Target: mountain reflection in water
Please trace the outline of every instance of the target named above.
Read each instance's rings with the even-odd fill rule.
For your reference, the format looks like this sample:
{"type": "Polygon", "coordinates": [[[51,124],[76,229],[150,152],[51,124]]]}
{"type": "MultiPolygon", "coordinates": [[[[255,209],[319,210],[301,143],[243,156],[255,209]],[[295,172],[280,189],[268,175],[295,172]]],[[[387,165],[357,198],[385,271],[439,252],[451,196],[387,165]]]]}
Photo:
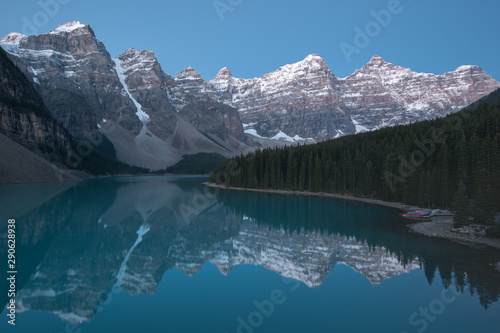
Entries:
{"type": "MultiPolygon", "coordinates": [[[[94,180],[70,184],[24,185],[2,187],[0,212],[0,232],[5,232],[7,218],[17,219],[17,236],[18,266],[23,268],[18,277],[18,312],[37,310],[54,313],[65,321],[80,323],[88,321],[94,317],[100,305],[104,304],[113,290],[120,289],[131,295],[154,294],[165,273],[174,268],[192,277],[209,261],[227,276],[235,266],[246,264],[257,265],[288,278],[296,279],[311,288],[319,288],[337,264],[345,264],[364,276],[375,286],[389,278],[423,268],[430,284],[437,269],[446,288],[453,284],[455,288],[478,294],[483,308],[498,301],[500,274],[492,269],[490,264],[499,258],[498,251],[474,249],[442,240],[431,239],[408,233],[392,209],[322,198],[215,190],[200,185],[201,177],[137,177],[94,180]]],[[[6,251],[6,237],[2,237],[0,251],[6,251]]],[[[7,304],[6,294],[2,293],[2,304],[7,304]]],[[[9,289],[3,281],[2,290],[9,289]]]]}

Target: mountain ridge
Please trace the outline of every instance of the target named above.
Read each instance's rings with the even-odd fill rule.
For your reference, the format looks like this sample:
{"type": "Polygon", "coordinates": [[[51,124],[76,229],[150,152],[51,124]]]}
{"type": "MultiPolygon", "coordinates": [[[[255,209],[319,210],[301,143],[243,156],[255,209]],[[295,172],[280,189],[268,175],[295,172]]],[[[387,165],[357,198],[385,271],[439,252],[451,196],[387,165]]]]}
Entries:
{"type": "Polygon", "coordinates": [[[281,133],[293,143],[292,137],[311,137],[318,141],[390,126],[441,117],[459,110],[500,87],[500,82],[495,80],[476,65],[463,65],[452,71],[441,74],[421,73],[394,64],[377,55],[373,56],[367,64],[347,77],[339,78],[331,71],[323,58],[318,54],[311,54],[300,61],[282,66],[271,72],[255,78],[236,78],[227,67],[223,67],[213,79],[206,81],[192,67],[179,73],[175,78],[177,84],[184,87],[196,95],[211,95],[220,101],[238,109],[247,134],[270,138],[281,133]],[[318,117],[331,125],[322,124],[314,116],[318,117]],[[308,120],[303,114],[313,117],[308,120]],[[290,117],[295,119],[290,125],[290,117]],[[300,128],[299,123],[307,125],[300,128]]]}
{"type": "Polygon", "coordinates": [[[441,75],[415,72],[408,68],[397,66],[376,55],[364,66],[345,78],[337,77],[320,54],[314,53],[295,63],[285,65],[258,78],[236,78],[227,67],[223,67],[212,80],[205,81],[194,68],[189,67],[174,76],[165,73],[152,50],[128,49],[116,57],[111,56],[90,26],[77,21],[71,21],[60,25],[48,33],[28,36],[17,33],[11,33],[0,39],[0,44],[41,95],[51,114],[71,135],[82,140],[90,140],[103,134],[112,142],[120,161],[152,170],[160,170],[179,162],[185,154],[215,153],[230,157],[264,147],[320,141],[380,128],[440,117],[455,112],[500,87],[499,83],[477,66],[465,65],[441,75]]]}

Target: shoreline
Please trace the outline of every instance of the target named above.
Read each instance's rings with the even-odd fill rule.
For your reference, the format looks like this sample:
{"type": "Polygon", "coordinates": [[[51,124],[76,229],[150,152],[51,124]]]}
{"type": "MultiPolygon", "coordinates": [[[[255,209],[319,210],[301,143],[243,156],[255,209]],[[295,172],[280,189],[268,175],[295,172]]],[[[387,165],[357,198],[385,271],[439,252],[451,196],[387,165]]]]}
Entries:
{"type": "MultiPolygon", "coordinates": [[[[410,231],[416,233],[430,237],[445,239],[453,241],[470,247],[477,248],[492,247],[500,250],[500,239],[496,238],[492,238],[480,235],[476,232],[462,234],[459,229],[453,229],[453,220],[452,216],[441,216],[437,215],[429,221],[418,223],[413,223],[408,226],[410,231]]],[[[500,270],[500,263],[499,261],[497,270],[500,270]]]]}
{"type": "Polygon", "coordinates": [[[26,181],[4,182],[0,181],[0,185],[11,185],[34,184],[46,184],[69,183],[73,183],[82,182],[88,180],[95,180],[117,178],[149,177],[161,177],[165,176],[170,177],[179,177],[208,178],[210,174],[176,174],[172,173],[158,174],[127,174],[105,175],[91,175],[83,171],[75,170],[70,170],[64,169],[64,172],[76,178],[74,179],[65,180],[59,181],[60,180],[43,181],[45,180],[37,181],[26,181]]]}
{"type": "MultiPolygon", "coordinates": [[[[431,220],[418,223],[413,223],[408,225],[409,232],[415,233],[429,237],[439,238],[448,240],[472,247],[478,248],[489,246],[500,250],[500,239],[486,237],[475,234],[462,234],[453,230],[453,213],[449,211],[442,211],[441,214],[433,216],[431,220]]],[[[232,187],[206,182],[201,183],[206,186],[225,190],[246,191],[251,192],[309,196],[324,197],[365,203],[380,206],[409,211],[423,209],[419,207],[397,202],[389,202],[376,199],[365,198],[348,195],[319,192],[305,192],[281,190],[257,189],[232,187]]],[[[500,261],[498,264],[500,271],[500,261]]]]}
{"type": "Polygon", "coordinates": [[[213,188],[217,188],[227,190],[243,191],[265,193],[269,193],[290,195],[311,196],[322,197],[326,197],[350,201],[354,201],[359,202],[381,206],[409,211],[414,210],[423,209],[419,207],[397,202],[391,202],[374,199],[353,196],[351,195],[338,194],[321,192],[306,192],[283,190],[257,189],[233,187],[204,182],[203,185],[208,186],[213,188]]]}

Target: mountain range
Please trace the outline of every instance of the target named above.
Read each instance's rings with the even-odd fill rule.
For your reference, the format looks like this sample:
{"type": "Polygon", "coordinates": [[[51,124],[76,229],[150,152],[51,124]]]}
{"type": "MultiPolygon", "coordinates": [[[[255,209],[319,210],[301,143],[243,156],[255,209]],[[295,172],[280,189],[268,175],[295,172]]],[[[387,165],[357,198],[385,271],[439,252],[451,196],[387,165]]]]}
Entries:
{"type": "MultiPolygon", "coordinates": [[[[130,48],[116,57],[112,57],[90,27],[77,21],[61,24],[49,33],[27,36],[17,33],[11,33],[0,39],[0,46],[27,79],[17,85],[28,91],[37,110],[13,102],[18,96],[8,89],[9,82],[21,80],[14,70],[0,72],[0,88],[11,93],[10,105],[3,102],[8,93],[3,93],[0,100],[1,115],[0,132],[47,159],[61,166],[67,163],[71,142],[86,142],[87,150],[95,150],[122,163],[152,170],[160,170],[177,163],[186,155],[201,153],[215,153],[228,157],[252,151],[259,147],[279,146],[298,143],[310,143],[375,129],[440,117],[459,110],[500,87],[499,83],[477,66],[461,66],[454,71],[440,75],[420,73],[394,65],[377,56],[373,57],[367,65],[345,78],[337,78],[320,55],[313,53],[300,62],[284,66],[259,78],[245,79],[235,78],[227,68],[222,68],[213,80],[206,81],[191,66],[173,77],[164,72],[153,51],[130,48]],[[41,113],[53,129],[37,120],[41,113]],[[19,131],[16,127],[38,129],[31,131],[19,131]]],[[[8,61],[4,58],[0,66],[9,67],[8,61]]],[[[86,155],[77,149],[75,154],[86,155]]]]}

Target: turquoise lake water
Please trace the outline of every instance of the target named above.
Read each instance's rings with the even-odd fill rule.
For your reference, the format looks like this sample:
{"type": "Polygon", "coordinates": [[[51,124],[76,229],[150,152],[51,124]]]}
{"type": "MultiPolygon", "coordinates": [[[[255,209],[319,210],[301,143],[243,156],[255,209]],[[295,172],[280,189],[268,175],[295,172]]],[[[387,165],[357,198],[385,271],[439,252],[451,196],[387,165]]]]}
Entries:
{"type": "Polygon", "coordinates": [[[215,190],[202,185],[204,177],[134,177],[89,180],[77,183],[56,184],[0,185],[0,240],[1,276],[7,275],[7,220],[16,219],[16,326],[8,324],[9,282],[3,277],[0,286],[0,299],[3,309],[0,321],[0,332],[246,332],[500,332],[500,273],[491,266],[500,260],[500,251],[489,248],[476,249],[444,240],[424,237],[407,232],[407,220],[398,217],[398,210],[327,198],[215,190]]]}

